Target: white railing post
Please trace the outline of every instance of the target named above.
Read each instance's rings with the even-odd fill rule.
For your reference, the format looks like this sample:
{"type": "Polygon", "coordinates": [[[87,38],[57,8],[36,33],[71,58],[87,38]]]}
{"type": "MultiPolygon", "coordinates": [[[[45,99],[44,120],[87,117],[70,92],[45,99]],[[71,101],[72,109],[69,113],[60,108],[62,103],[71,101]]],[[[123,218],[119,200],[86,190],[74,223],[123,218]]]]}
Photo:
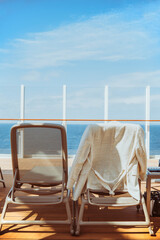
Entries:
{"type": "Polygon", "coordinates": [[[104,98],[104,122],[107,122],[105,120],[108,120],[108,85],[105,86],[104,98]]]}
{"type": "Polygon", "coordinates": [[[21,85],[21,96],[20,111],[20,119],[22,119],[21,122],[25,122],[24,121],[23,119],[25,118],[25,86],[23,85],[21,85]]]}
{"type": "Polygon", "coordinates": [[[67,95],[66,90],[66,85],[63,85],[63,125],[67,130],[66,117],[66,99],[67,95]]]}
{"type": "Polygon", "coordinates": [[[149,159],[150,155],[150,121],[149,123],[150,117],[150,86],[147,86],[146,89],[146,116],[145,131],[146,137],[145,141],[146,147],[147,159],[149,159]]]}

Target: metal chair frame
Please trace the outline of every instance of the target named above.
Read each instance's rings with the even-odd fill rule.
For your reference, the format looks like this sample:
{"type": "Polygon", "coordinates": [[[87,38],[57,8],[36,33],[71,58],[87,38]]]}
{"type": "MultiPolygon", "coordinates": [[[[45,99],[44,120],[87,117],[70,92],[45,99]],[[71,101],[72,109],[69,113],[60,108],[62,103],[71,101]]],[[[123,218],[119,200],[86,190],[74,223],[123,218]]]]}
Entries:
{"type": "MultiPolygon", "coordinates": [[[[75,231],[75,235],[79,236],[80,232],[80,227],[83,226],[87,226],[94,225],[98,226],[100,225],[113,226],[117,226],[132,227],[130,226],[137,227],[149,227],[149,232],[151,236],[155,235],[154,230],[150,223],[150,218],[148,213],[143,195],[141,193],[141,197],[140,201],[137,201],[131,197],[131,202],[133,199],[133,204],[132,202],[128,203],[122,203],[126,201],[126,197],[121,197],[122,202],[118,203],[114,203],[113,198],[109,196],[108,195],[109,201],[107,202],[107,197],[101,199],[100,201],[97,201],[97,198],[91,197],[92,192],[89,188],[86,192],[81,195],[81,204],[79,212],[78,211],[78,201],[74,201],[74,213],[75,231]],[[124,221],[108,221],[110,220],[104,221],[87,221],[83,220],[83,217],[85,205],[91,205],[100,207],[122,207],[137,206],[137,211],[139,211],[139,207],[141,204],[144,213],[145,219],[144,221],[128,221],[130,222],[124,221]]],[[[96,193],[95,189],[93,193],[96,193]]]]}

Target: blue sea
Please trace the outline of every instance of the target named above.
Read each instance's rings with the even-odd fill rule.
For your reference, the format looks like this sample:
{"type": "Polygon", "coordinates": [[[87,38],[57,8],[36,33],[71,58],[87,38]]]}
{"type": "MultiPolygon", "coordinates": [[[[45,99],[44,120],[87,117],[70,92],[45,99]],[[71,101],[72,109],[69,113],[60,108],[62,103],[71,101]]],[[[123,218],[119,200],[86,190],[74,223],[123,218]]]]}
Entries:
{"type": "MultiPolygon", "coordinates": [[[[77,149],[79,145],[81,137],[87,125],[83,124],[68,124],[67,127],[67,137],[68,149],[68,153],[69,155],[73,155],[76,154],[77,149]]],[[[0,124],[0,154],[9,154],[11,153],[10,148],[10,130],[13,125],[14,124],[7,123],[4,123],[0,124]]],[[[160,125],[150,125],[150,155],[160,155],[160,125]]],[[[142,126],[144,130],[144,125],[142,125],[142,126]]]]}

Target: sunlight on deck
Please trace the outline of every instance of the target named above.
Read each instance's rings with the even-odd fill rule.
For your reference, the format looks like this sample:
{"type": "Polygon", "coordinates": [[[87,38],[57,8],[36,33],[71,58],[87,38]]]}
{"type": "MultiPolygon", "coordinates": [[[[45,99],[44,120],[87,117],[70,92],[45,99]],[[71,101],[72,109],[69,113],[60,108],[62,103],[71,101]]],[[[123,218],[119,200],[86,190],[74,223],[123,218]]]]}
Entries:
{"type": "MultiPolygon", "coordinates": [[[[152,237],[149,235],[148,228],[143,228],[131,227],[125,228],[109,226],[110,227],[102,226],[85,226],[81,227],[81,233],[79,237],[75,237],[70,235],[70,231],[69,226],[61,225],[53,225],[48,226],[30,225],[29,226],[23,225],[3,225],[2,232],[0,239],[65,239],[101,239],[105,240],[114,239],[145,239],[160,239],[160,232],[159,228],[160,224],[160,218],[156,217],[150,219],[152,220],[157,228],[157,235],[152,237]]],[[[21,206],[17,205],[16,208],[11,205],[7,214],[7,218],[18,219],[46,219],[63,218],[65,214],[65,209],[63,205],[59,206],[59,208],[49,207],[39,207],[21,206]]],[[[84,218],[89,220],[93,220],[106,219],[106,216],[113,219],[128,219],[128,215],[130,221],[134,219],[139,220],[143,220],[143,214],[141,209],[138,214],[135,207],[132,207],[124,209],[117,209],[111,212],[111,209],[108,209],[107,214],[103,211],[99,211],[96,207],[91,206],[85,209],[85,213],[84,218]]],[[[4,160],[1,159],[2,168],[4,175],[5,182],[7,187],[5,188],[0,184],[0,213],[1,213],[4,202],[5,197],[9,190],[11,186],[12,182],[11,165],[9,164],[7,169],[3,167],[7,166],[4,160]]],[[[157,165],[158,160],[152,159],[149,163],[150,166],[157,165]]],[[[142,186],[143,192],[145,189],[145,182],[143,182],[142,186]]],[[[154,188],[159,187],[159,184],[154,184],[154,188]]],[[[70,166],[72,162],[72,159],[70,159],[70,166]]],[[[8,163],[12,160],[8,159],[8,163]]]]}

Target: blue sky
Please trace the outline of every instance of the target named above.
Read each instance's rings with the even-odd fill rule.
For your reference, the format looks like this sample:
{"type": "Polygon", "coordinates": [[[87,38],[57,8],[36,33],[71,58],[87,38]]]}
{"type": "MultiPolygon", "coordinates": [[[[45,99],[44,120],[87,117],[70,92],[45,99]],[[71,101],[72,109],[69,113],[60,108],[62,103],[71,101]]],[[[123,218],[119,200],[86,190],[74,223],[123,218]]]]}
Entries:
{"type": "Polygon", "coordinates": [[[154,0],[81,0],[0,0],[0,110],[0,118],[15,118],[19,117],[20,84],[26,85],[26,118],[62,118],[62,88],[63,84],[67,84],[67,118],[103,118],[104,106],[104,86],[109,85],[109,118],[114,119],[145,119],[145,86],[151,85],[151,119],[160,119],[159,109],[160,93],[160,1],[154,0]]]}

